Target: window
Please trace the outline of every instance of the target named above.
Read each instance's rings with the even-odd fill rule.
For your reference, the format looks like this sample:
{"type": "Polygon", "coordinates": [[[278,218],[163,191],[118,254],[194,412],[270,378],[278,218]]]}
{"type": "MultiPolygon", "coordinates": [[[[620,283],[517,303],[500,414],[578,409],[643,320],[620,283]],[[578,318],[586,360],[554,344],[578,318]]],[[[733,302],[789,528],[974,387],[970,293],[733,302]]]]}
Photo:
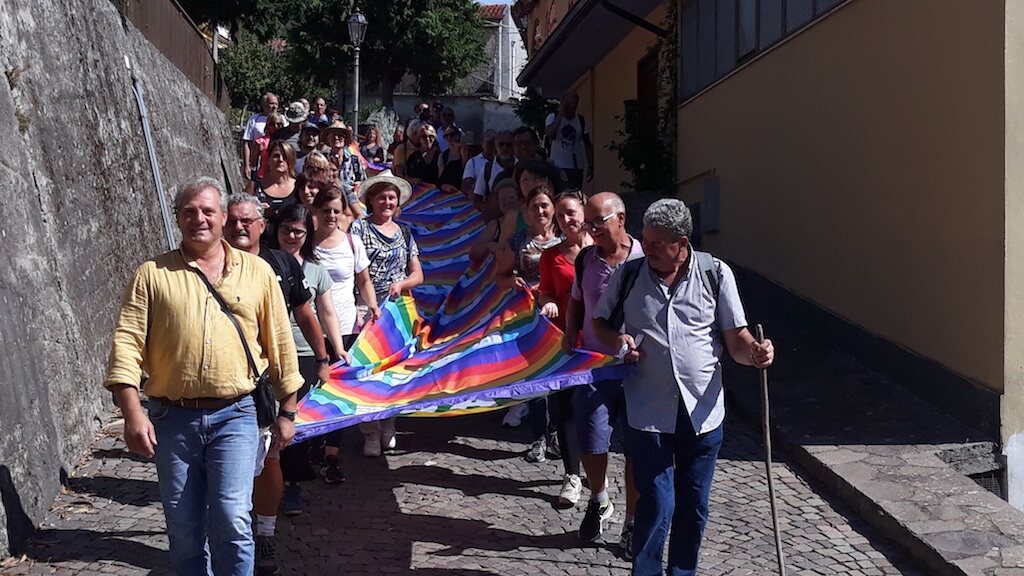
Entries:
{"type": "Polygon", "coordinates": [[[681,99],[688,99],[727,74],[743,63],[805,27],[843,2],[845,0],[682,0],[682,14],[679,23],[681,99]]]}

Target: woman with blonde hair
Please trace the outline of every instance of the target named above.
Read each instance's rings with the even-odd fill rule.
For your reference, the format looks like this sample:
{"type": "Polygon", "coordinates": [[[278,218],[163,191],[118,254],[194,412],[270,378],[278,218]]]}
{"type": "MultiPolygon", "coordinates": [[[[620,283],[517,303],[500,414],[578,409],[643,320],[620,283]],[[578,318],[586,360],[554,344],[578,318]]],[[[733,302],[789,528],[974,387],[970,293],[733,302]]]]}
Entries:
{"type": "MultiPolygon", "coordinates": [[[[295,186],[295,178],[294,169],[296,158],[294,148],[288,143],[282,140],[273,140],[268,147],[268,160],[263,177],[250,181],[246,188],[246,192],[256,197],[264,207],[264,217],[272,223],[278,211],[296,202],[296,198],[293,193],[295,186]]],[[[272,230],[273,226],[268,226],[265,233],[265,240],[268,241],[277,232],[272,230]]]]}
{"type": "Polygon", "coordinates": [[[383,139],[379,129],[375,126],[370,126],[365,135],[364,142],[360,150],[363,157],[367,160],[379,164],[385,163],[387,152],[383,145],[383,139]]]}

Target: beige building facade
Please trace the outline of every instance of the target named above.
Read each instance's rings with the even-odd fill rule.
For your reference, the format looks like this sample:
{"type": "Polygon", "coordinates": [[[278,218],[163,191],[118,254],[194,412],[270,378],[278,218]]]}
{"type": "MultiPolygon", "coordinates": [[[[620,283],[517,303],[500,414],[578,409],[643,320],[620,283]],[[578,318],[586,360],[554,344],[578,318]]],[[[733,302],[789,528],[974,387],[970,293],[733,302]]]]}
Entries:
{"type": "MultiPolygon", "coordinates": [[[[955,416],[999,434],[1006,458],[1009,501],[1020,509],[1024,504],[1024,2],[951,0],[688,0],[678,2],[579,0],[557,19],[558,24],[533,51],[520,81],[556,98],[569,89],[580,93],[582,113],[590,115],[598,154],[593,189],[619,190],[624,174],[614,153],[606,149],[625,101],[638,98],[638,67],[664,32],[677,48],[678,66],[670,112],[675,115],[676,196],[702,208],[703,246],[740,267],[752,271],[859,330],[949,374],[949,379],[921,383],[913,389],[927,400],[943,398],[955,416]],[[1000,408],[981,414],[955,413],[958,407],[987,404],[1000,408]],[[958,397],[982,397],[980,403],[949,401],[958,397]],[[625,9],[652,26],[645,26],[621,13],[625,9]]],[[[548,9],[542,0],[533,9],[548,9]]]]}

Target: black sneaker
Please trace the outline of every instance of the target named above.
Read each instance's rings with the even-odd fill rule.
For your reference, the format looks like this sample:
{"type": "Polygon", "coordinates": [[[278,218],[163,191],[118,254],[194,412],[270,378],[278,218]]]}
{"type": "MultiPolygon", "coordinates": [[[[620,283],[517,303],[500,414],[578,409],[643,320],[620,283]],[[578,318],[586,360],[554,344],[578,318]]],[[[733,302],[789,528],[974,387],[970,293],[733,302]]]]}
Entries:
{"type": "Polygon", "coordinates": [[[546,457],[552,459],[561,459],[561,450],[557,435],[552,434],[548,440],[545,450],[546,457]]]}
{"type": "Polygon", "coordinates": [[[579,538],[587,543],[595,542],[600,539],[603,532],[603,522],[611,517],[614,511],[613,505],[610,501],[602,507],[597,501],[590,500],[578,532],[579,538]]]}
{"type": "Polygon", "coordinates": [[[276,560],[276,554],[272,537],[256,535],[255,540],[255,553],[256,563],[255,572],[256,576],[276,576],[278,573],[278,568],[276,560]]]}
{"type": "Polygon", "coordinates": [[[326,483],[331,484],[339,484],[345,482],[345,477],[341,469],[338,457],[334,455],[324,457],[324,463],[321,469],[321,473],[324,478],[326,483]]]}
{"type": "Polygon", "coordinates": [[[296,516],[302,514],[304,510],[304,505],[301,493],[301,489],[299,485],[295,483],[286,483],[285,486],[281,503],[281,509],[283,514],[289,516],[296,516]]]}

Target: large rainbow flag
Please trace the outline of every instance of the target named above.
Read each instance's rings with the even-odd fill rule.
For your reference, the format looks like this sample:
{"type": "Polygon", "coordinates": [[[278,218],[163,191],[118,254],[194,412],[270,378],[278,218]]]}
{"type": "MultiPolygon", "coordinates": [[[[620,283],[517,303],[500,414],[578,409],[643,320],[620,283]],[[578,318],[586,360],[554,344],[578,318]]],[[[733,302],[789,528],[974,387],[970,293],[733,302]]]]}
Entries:
{"type": "Polygon", "coordinates": [[[562,332],[538,313],[529,292],[501,290],[493,280],[494,266],[492,259],[473,265],[466,254],[482,230],[482,218],[463,195],[447,195],[435,189],[418,188],[403,209],[401,220],[410,226],[418,244],[425,280],[412,296],[385,303],[382,318],[365,328],[352,349],[353,366],[334,365],[329,382],[309,394],[300,404],[296,427],[296,441],[359,423],[394,416],[446,416],[497,409],[568,387],[622,375],[626,367],[613,357],[587,351],[565,354],[561,348],[562,332]]]}

